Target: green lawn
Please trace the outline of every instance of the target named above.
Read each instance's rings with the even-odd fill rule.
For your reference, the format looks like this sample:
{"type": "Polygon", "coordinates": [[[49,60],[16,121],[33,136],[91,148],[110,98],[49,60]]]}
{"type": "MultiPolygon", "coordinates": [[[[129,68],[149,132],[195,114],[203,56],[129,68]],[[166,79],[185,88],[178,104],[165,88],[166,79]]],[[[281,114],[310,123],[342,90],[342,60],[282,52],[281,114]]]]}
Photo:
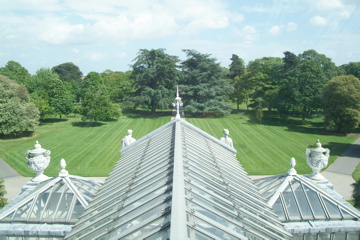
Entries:
{"type": "MultiPolygon", "coordinates": [[[[64,121],[54,120],[48,120],[36,129],[33,135],[16,139],[0,139],[0,157],[4,159],[23,176],[34,176],[33,172],[27,168],[25,152],[32,149],[37,139],[43,147],[51,151],[51,164],[45,172],[48,176],[56,176],[60,169],[59,165],[61,157],[67,161],[67,169],[70,174],[84,176],[107,176],[120,156],[121,140],[127,129],[133,129],[133,137],[138,139],[170,121],[170,112],[153,117],[143,117],[136,115],[122,116],[117,122],[108,122],[101,124],[82,123],[78,117],[70,117],[64,121]]],[[[247,172],[252,175],[261,175],[285,173],[289,168],[290,157],[295,157],[297,161],[296,169],[300,175],[312,172],[305,162],[305,149],[313,144],[319,138],[324,147],[330,148],[331,152],[330,164],[355,141],[356,137],[350,137],[326,134],[320,126],[319,119],[315,119],[311,125],[302,126],[295,122],[283,123],[279,120],[270,119],[264,120],[262,125],[249,123],[247,116],[233,114],[223,118],[185,118],[189,122],[217,138],[222,137],[222,129],[228,128],[234,143],[234,147],[238,151],[237,157],[247,172]]]]}

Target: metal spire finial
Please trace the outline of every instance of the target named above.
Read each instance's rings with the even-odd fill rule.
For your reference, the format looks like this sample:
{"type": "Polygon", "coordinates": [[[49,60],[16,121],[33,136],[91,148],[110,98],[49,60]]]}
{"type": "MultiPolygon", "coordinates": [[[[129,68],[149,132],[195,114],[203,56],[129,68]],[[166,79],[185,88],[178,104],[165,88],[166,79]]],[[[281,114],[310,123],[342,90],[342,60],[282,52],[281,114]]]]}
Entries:
{"type": "Polygon", "coordinates": [[[180,118],[178,119],[182,118],[180,116],[180,106],[183,106],[183,104],[180,97],[179,96],[178,85],[177,87],[177,94],[175,99],[176,101],[176,103],[173,103],[173,106],[176,107],[176,112],[177,110],[176,117],[176,118],[180,118]]]}

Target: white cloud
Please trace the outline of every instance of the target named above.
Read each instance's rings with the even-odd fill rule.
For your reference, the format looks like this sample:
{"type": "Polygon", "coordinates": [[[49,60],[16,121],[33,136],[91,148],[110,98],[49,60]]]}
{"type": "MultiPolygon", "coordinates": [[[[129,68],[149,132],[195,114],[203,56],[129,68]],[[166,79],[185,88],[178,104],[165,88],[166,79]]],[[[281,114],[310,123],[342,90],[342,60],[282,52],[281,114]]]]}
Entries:
{"type": "Polygon", "coordinates": [[[293,31],[297,29],[297,24],[293,22],[288,22],[286,26],[286,30],[289,31],[293,31]]]}
{"type": "Polygon", "coordinates": [[[269,31],[270,34],[274,36],[280,34],[281,32],[281,27],[276,25],[272,27],[271,27],[269,31]]]}
{"type": "Polygon", "coordinates": [[[340,0],[319,0],[313,1],[315,0],[309,0],[307,1],[311,9],[318,11],[325,11],[338,10],[344,6],[340,0]]]}
{"type": "Polygon", "coordinates": [[[320,16],[314,16],[316,17],[312,17],[309,22],[314,25],[320,26],[324,26],[327,25],[327,20],[324,18],[320,16]]]}
{"type": "Polygon", "coordinates": [[[98,61],[103,59],[107,56],[106,54],[98,53],[91,53],[89,57],[92,61],[98,61]]]}
{"type": "Polygon", "coordinates": [[[237,29],[235,31],[236,35],[240,36],[241,37],[245,40],[246,43],[250,43],[258,37],[258,33],[255,27],[253,26],[247,25],[240,29],[241,30],[237,29]]]}

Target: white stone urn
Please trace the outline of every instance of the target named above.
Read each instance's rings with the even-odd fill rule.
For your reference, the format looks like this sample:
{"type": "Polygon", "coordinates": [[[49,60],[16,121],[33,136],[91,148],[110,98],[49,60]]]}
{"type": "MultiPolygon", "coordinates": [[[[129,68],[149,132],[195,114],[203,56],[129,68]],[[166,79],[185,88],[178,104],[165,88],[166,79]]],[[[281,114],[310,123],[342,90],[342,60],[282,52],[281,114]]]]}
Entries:
{"type": "Polygon", "coordinates": [[[44,171],[48,166],[50,162],[50,156],[51,152],[48,150],[41,148],[41,146],[37,140],[33,150],[30,150],[26,151],[26,158],[28,162],[28,167],[32,170],[36,172],[36,176],[30,181],[36,182],[40,182],[48,179],[50,178],[43,174],[44,171]]]}
{"type": "Polygon", "coordinates": [[[313,148],[307,148],[305,152],[306,154],[306,159],[307,163],[311,168],[313,172],[309,175],[307,176],[310,178],[316,180],[321,180],[325,178],[320,174],[321,169],[325,168],[328,164],[328,162],[330,155],[330,150],[326,148],[323,148],[322,145],[318,139],[313,148]]]}

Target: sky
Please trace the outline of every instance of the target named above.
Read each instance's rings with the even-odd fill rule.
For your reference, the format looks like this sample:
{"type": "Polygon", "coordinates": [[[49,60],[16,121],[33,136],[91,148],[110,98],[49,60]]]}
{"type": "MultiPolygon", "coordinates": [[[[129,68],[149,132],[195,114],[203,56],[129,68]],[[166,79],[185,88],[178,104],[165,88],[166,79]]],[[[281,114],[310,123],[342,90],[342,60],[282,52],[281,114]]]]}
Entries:
{"type": "Polygon", "coordinates": [[[32,74],[41,68],[50,68],[66,62],[71,62],[78,66],[84,74],[94,71],[100,73],[108,69],[115,71],[129,71],[140,49],[165,49],[166,54],[178,56],[182,60],[187,59],[182,49],[194,49],[201,53],[210,54],[224,67],[228,67],[231,61],[232,54],[236,54],[247,63],[253,60],[264,57],[283,57],[283,52],[288,51],[298,54],[310,49],[326,55],[337,65],[360,61],[360,0],[206,0],[58,0],[0,0],[0,67],[4,67],[11,60],[18,62],[32,74]]]}

